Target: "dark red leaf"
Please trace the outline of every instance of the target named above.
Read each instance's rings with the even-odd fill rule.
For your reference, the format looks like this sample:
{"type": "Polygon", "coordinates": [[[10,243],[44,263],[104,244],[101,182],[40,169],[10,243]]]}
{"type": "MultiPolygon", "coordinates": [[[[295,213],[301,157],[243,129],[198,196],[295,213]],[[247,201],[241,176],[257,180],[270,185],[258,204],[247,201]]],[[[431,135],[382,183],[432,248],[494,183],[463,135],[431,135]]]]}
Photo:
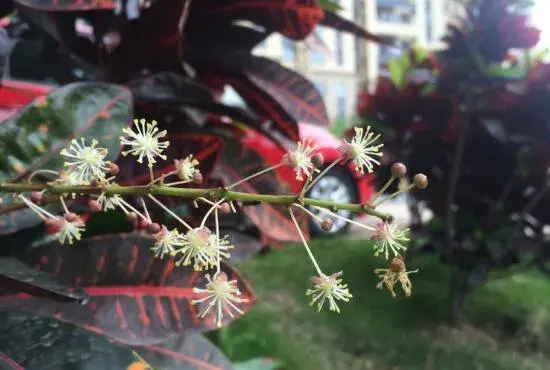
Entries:
{"type": "Polygon", "coordinates": [[[299,134],[297,122],[286,110],[282,108],[274,98],[267,93],[257,87],[249,78],[242,74],[238,74],[233,77],[226,75],[222,75],[207,73],[201,75],[202,81],[208,85],[230,85],[235,89],[251,108],[262,120],[271,122],[270,130],[278,131],[288,138],[294,141],[299,141],[299,134]]]}
{"type": "MultiPolygon", "coordinates": [[[[192,46],[201,45],[204,47],[208,46],[214,48],[221,47],[225,48],[229,45],[235,50],[243,50],[249,52],[256,46],[269,37],[272,32],[261,29],[248,27],[230,23],[226,24],[221,24],[217,23],[216,27],[187,28],[184,37],[183,41],[186,51],[191,43],[192,46]]],[[[187,59],[187,52],[183,55],[187,59]]]]}
{"type": "Polygon", "coordinates": [[[303,121],[323,126],[329,126],[329,121],[325,105],[322,96],[313,83],[298,73],[282,66],[278,63],[266,58],[254,56],[247,53],[237,53],[226,49],[214,50],[209,50],[193,48],[193,55],[189,57],[190,62],[196,66],[198,70],[206,75],[205,82],[222,78],[226,78],[225,83],[231,84],[256,113],[262,118],[278,122],[281,130],[291,139],[292,125],[287,123],[287,117],[296,122],[303,121]]]}
{"type": "Polygon", "coordinates": [[[0,313],[0,368],[5,369],[17,370],[30,369],[52,370],[125,369],[129,370],[138,369],[150,369],[149,364],[140,359],[132,349],[119,346],[105,338],[68,323],[61,322],[56,319],[31,315],[18,311],[13,310],[0,313]]]}
{"type": "Polygon", "coordinates": [[[169,370],[194,369],[209,370],[227,370],[232,369],[231,363],[220,350],[209,341],[201,335],[197,333],[189,333],[181,336],[172,338],[162,344],[145,347],[134,347],[135,350],[152,366],[156,369],[169,370]]]}
{"type": "Polygon", "coordinates": [[[262,89],[276,100],[278,104],[282,107],[298,122],[302,121],[327,127],[330,124],[323,98],[313,83],[298,73],[282,66],[278,63],[266,58],[260,57],[253,57],[253,61],[249,64],[245,73],[253,84],[254,83],[258,89],[262,89]]]}
{"type": "Polygon", "coordinates": [[[352,21],[344,18],[334,12],[325,10],[325,14],[320,24],[340,31],[346,32],[359,37],[376,42],[389,44],[391,41],[389,38],[373,34],[367,31],[361,26],[352,21]]]}
{"type": "MultiPolygon", "coordinates": [[[[255,152],[249,148],[245,147],[238,141],[227,139],[224,143],[219,159],[218,164],[213,175],[223,180],[226,185],[232,184],[264,168],[265,165],[261,157],[255,152]]],[[[273,240],[297,242],[301,240],[291,219],[286,208],[265,203],[257,205],[244,207],[244,212],[259,229],[259,230],[273,240]]],[[[240,184],[236,185],[233,189],[249,193],[276,194],[281,194],[275,175],[271,172],[240,184]]]]}
{"type": "Polygon", "coordinates": [[[239,19],[249,20],[265,28],[269,31],[275,31],[295,40],[303,39],[311,32],[324,16],[323,10],[316,0],[234,0],[230,1],[222,0],[193,1],[189,28],[204,26],[205,22],[212,24],[224,21],[228,23],[239,19]]]}
{"type": "MultiPolygon", "coordinates": [[[[173,259],[157,259],[149,249],[155,243],[151,237],[135,233],[127,234],[107,235],[86,239],[71,247],[54,243],[31,249],[19,257],[29,264],[34,265],[40,270],[51,272],[66,280],[71,281],[85,288],[90,297],[89,303],[85,306],[69,303],[60,303],[32,298],[27,295],[8,296],[0,298],[0,305],[16,305],[40,314],[52,315],[61,320],[79,324],[89,329],[109,336],[123,343],[134,345],[149,345],[162,342],[175,334],[190,330],[211,330],[216,328],[214,318],[210,316],[200,320],[196,308],[190,301],[198,297],[192,291],[192,287],[204,287],[206,280],[204,274],[187,267],[176,267],[173,259]]],[[[222,269],[230,279],[238,280],[240,290],[249,301],[240,307],[246,312],[253,305],[255,298],[248,284],[230,267],[223,264],[222,269]]],[[[227,324],[233,320],[225,314],[223,325],[227,324]]]]}
{"type": "MultiPolygon", "coordinates": [[[[191,108],[221,116],[226,116],[257,129],[260,124],[257,118],[242,109],[217,103],[214,99],[212,91],[192,80],[172,72],[162,72],[137,80],[130,82],[130,86],[134,94],[137,104],[147,104],[153,106],[153,109],[161,113],[164,111],[177,111],[183,108],[191,119],[196,118],[187,108],[191,108]]],[[[206,115],[197,120],[197,125],[202,125],[206,115]]]]}
{"type": "Polygon", "coordinates": [[[235,246],[231,253],[230,263],[234,265],[251,257],[257,254],[264,246],[262,242],[256,237],[248,233],[231,229],[220,228],[220,235],[228,235],[229,240],[231,244],[235,246]]]}
{"type": "Polygon", "coordinates": [[[88,302],[88,296],[85,290],[77,286],[71,284],[67,284],[57,277],[51,274],[35,270],[27,266],[14,258],[0,258],[0,288],[13,293],[23,292],[33,296],[50,298],[62,301],[76,301],[82,304],[88,302]]]}
{"type": "Polygon", "coordinates": [[[113,10],[116,6],[117,0],[13,0],[15,3],[29,7],[37,10],[46,11],[76,11],[99,10],[113,10]]]}
{"type": "Polygon", "coordinates": [[[0,367],[4,370],[23,370],[25,369],[21,366],[10,357],[3,352],[0,351],[0,367]]]}

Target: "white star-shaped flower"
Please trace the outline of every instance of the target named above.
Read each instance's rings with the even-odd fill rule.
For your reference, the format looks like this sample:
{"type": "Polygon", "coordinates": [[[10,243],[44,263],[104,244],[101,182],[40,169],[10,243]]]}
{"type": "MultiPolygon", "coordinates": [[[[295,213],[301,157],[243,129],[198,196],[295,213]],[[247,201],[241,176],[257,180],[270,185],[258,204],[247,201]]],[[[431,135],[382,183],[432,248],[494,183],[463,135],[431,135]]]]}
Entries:
{"type": "Polygon", "coordinates": [[[343,279],[338,278],[342,275],[342,271],[329,276],[322,274],[319,276],[313,276],[309,278],[314,284],[313,289],[309,289],[306,291],[306,295],[311,297],[310,305],[317,304],[318,311],[321,311],[326,300],[328,300],[330,310],[340,313],[340,310],[335,300],[340,300],[348,303],[352,295],[349,291],[346,284],[342,284],[343,279]]]}
{"type": "Polygon", "coordinates": [[[296,149],[288,152],[282,159],[282,163],[287,165],[293,168],[296,174],[296,179],[303,182],[304,178],[303,175],[309,177],[314,169],[314,164],[313,166],[312,159],[313,153],[316,149],[314,145],[307,141],[300,141],[297,145],[296,149]]]}
{"type": "Polygon", "coordinates": [[[155,256],[162,259],[166,253],[172,255],[178,247],[184,246],[184,239],[177,229],[173,228],[170,232],[164,225],[161,227],[161,231],[154,235],[156,241],[151,250],[154,252],[155,256]]]}
{"type": "Polygon", "coordinates": [[[394,253],[394,256],[398,256],[401,251],[406,251],[407,248],[404,244],[410,241],[408,237],[409,229],[407,228],[403,229],[396,223],[383,222],[376,225],[374,234],[371,236],[371,240],[377,241],[374,247],[374,251],[375,257],[383,253],[387,260],[389,257],[390,251],[394,253]]]}
{"type": "Polygon", "coordinates": [[[144,119],[139,120],[135,119],[134,124],[135,131],[129,128],[125,128],[122,130],[128,137],[121,136],[120,139],[121,144],[132,148],[124,152],[120,153],[125,156],[129,154],[139,157],[137,158],[138,163],[143,163],[143,158],[147,158],[148,166],[152,167],[156,162],[155,158],[158,157],[166,161],[166,156],[161,154],[169,145],[169,141],[159,141],[167,135],[167,130],[159,131],[156,121],[148,122],[144,119]]]}
{"type": "Polygon", "coordinates": [[[340,149],[346,159],[351,160],[355,166],[356,171],[364,175],[364,168],[367,168],[368,173],[372,173],[374,169],[374,165],[379,165],[380,163],[375,157],[380,157],[384,154],[380,150],[384,144],[376,144],[381,134],[376,135],[370,131],[370,125],[364,133],[364,128],[354,127],[355,135],[350,142],[344,140],[344,144],[340,149]]]}
{"type": "Polygon", "coordinates": [[[177,175],[181,180],[186,181],[192,181],[195,174],[200,171],[195,167],[199,165],[199,161],[194,158],[193,155],[188,155],[185,159],[179,160],[174,160],[177,175]]]}
{"type": "Polygon", "coordinates": [[[233,247],[226,238],[219,238],[216,234],[211,232],[208,228],[203,227],[190,230],[183,237],[184,242],[182,247],[172,253],[175,255],[182,254],[181,258],[175,263],[178,265],[188,266],[192,263],[195,270],[200,271],[210,268],[216,267],[218,263],[218,256],[221,258],[230,258],[228,251],[233,247]]]}
{"type": "Polygon", "coordinates": [[[234,317],[234,312],[241,314],[245,313],[236,305],[247,302],[249,299],[238,297],[242,294],[238,288],[238,284],[237,280],[228,281],[227,275],[223,272],[218,272],[211,278],[209,274],[206,275],[207,283],[205,289],[193,288],[193,292],[202,296],[200,299],[194,300],[190,303],[200,306],[199,317],[204,319],[214,307],[215,313],[215,322],[218,327],[221,327],[222,322],[225,312],[232,318],[234,317]]]}
{"type": "Polygon", "coordinates": [[[106,148],[97,147],[98,141],[93,138],[91,145],[86,145],[86,140],[82,137],[79,142],[76,140],[72,140],[70,146],[59,153],[62,155],[70,159],[64,164],[76,181],[89,182],[98,179],[104,178],[108,168],[108,162],[104,160],[108,152],[106,148]]]}

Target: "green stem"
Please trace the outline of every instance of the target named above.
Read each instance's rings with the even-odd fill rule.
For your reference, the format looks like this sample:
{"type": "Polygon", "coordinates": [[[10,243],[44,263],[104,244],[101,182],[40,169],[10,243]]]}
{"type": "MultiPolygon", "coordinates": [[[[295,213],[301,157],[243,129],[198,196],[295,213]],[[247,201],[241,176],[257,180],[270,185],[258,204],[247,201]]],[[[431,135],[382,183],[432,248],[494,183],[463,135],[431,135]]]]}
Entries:
{"type": "MultiPolygon", "coordinates": [[[[96,186],[73,186],[49,184],[26,184],[4,183],[0,185],[0,192],[9,193],[15,193],[37,191],[45,190],[46,194],[99,194],[104,193],[108,195],[115,195],[113,194],[132,196],[147,195],[166,196],[195,199],[201,197],[215,201],[224,198],[228,201],[262,202],[277,205],[283,205],[290,206],[297,201],[296,195],[276,195],[248,193],[233,191],[221,188],[200,189],[192,188],[174,188],[161,185],[143,186],[122,186],[118,185],[96,186]]],[[[322,200],[307,198],[303,198],[303,205],[317,206],[334,210],[347,210],[358,213],[363,212],[372,216],[379,218],[384,221],[391,221],[392,215],[374,210],[369,207],[364,207],[360,204],[346,203],[340,203],[322,200]]],[[[9,213],[4,208],[0,208],[0,214],[9,213]]]]}
{"type": "Polygon", "coordinates": [[[337,159],[329,165],[320,173],[319,173],[313,181],[307,185],[307,181],[306,184],[307,186],[303,187],[301,192],[300,193],[300,198],[302,198],[308,190],[310,190],[317,181],[331,169],[335,166],[341,162],[341,159],[337,159]]]}

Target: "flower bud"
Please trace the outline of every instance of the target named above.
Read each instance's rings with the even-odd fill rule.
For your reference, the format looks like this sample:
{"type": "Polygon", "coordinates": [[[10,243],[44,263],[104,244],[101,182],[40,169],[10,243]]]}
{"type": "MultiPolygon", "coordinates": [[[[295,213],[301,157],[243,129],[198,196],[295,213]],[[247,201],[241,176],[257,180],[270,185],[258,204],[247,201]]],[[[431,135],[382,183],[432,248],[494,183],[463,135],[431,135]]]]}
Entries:
{"type": "Polygon", "coordinates": [[[119,170],[119,166],[114,163],[110,163],[108,167],[109,174],[113,176],[118,174],[120,169],[119,170]]]}
{"type": "Polygon", "coordinates": [[[77,214],[73,213],[74,212],[70,212],[66,214],[65,215],[65,219],[69,222],[73,222],[78,218],[77,214]]]}
{"type": "Polygon", "coordinates": [[[316,153],[316,154],[312,156],[311,161],[313,165],[317,168],[320,168],[324,163],[324,158],[322,154],[320,153],[316,153]]]}
{"type": "Polygon", "coordinates": [[[150,223],[147,227],[147,232],[153,235],[159,233],[161,230],[161,226],[157,223],[150,223]]]}
{"type": "Polygon", "coordinates": [[[43,196],[41,192],[35,191],[31,193],[31,200],[36,203],[40,203],[42,200],[43,196]]]}
{"type": "Polygon", "coordinates": [[[333,220],[329,218],[326,218],[321,222],[321,226],[324,231],[328,232],[332,230],[333,226],[333,220]]]}
{"type": "Polygon", "coordinates": [[[100,203],[96,200],[94,199],[90,199],[88,202],[88,206],[92,212],[97,212],[101,211],[102,208],[100,203]]]}
{"type": "Polygon", "coordinates": [[[54,234],[58,232],[60,230],[61,226],[61,221],[57,218],[48,218],[44,221],[47,231],[48,234],[54,234]]]}
{"type": "Polygon", "coordinates": [[[393,177],[397,178],[401,178],[405,176],[407,172],[407,168],[403,163],[397,162],[391,166],[391,173],[393,177]]]}
{"type": "Polygon", "coordinates": [[[426,175],[419,173],[420,174],[416,174],[413,178],[413,182],[416,187],[420,189],[425,189],[428,185],[428,179],[426,175]]]}
{"type": "Polygon", "coordinates": [[[151,223],[149,221],[141,219],[138,224],[138,227],[141,229],[145,229],[146,231],[151,223]]]}
{"type": "Polygon", "coordinates": [[[221,213],[225,215],[230,214],[231,210],[231,209],[230,205],[226,202],[220,204],[219,208],[221,213]]]}
{"type": "Polygon", "coordinates": [[[203,177],[201,173],[200,172],[196,172],[193,176],[193,183],[199,185],[197,184],[201,184],[203,181],[203,177]]]}

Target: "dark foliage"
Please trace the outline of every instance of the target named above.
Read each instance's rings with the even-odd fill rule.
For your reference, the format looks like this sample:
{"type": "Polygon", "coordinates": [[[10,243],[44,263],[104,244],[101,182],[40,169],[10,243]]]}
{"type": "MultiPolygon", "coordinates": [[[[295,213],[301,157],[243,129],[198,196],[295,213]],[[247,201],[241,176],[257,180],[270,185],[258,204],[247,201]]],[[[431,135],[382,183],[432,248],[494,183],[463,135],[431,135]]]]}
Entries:
{"type": "Polygon", "coordinates": [[[413,193],[411,209],[417,231],[421,223],[418,210],[426,207],[433,211],[435,216],[428,226],[428,243],[424,249],[434,251],[453,267],[451,287],[454,298],[453,317],[459,318],[465,294],[486,281],[489,270],[517,265],[537,265],[547,273],[548,248],[542,227],[549,223],[547,184],[547,170],[550,159],[547,142],[550,134],[547,122],[550,113],[549,66],[538,60],[526,58],[527,53],[513,57],[509,48],[529,49],[538,41],[539,31],[527,24],[519,3],[513,1],[478,0],[470,2],[460,26],[449,26],[446,49],[436,54],[429,54],[416,48],[389,64],[390,78],[380,78],[375,94],[362,93],[359,110],[365,118],[382,125],[387,129],[386,146],[391,157],[398,157],[408,165],[410,173],[424,172],[430,177],[430,184],[426,192],[413,193]]]}

